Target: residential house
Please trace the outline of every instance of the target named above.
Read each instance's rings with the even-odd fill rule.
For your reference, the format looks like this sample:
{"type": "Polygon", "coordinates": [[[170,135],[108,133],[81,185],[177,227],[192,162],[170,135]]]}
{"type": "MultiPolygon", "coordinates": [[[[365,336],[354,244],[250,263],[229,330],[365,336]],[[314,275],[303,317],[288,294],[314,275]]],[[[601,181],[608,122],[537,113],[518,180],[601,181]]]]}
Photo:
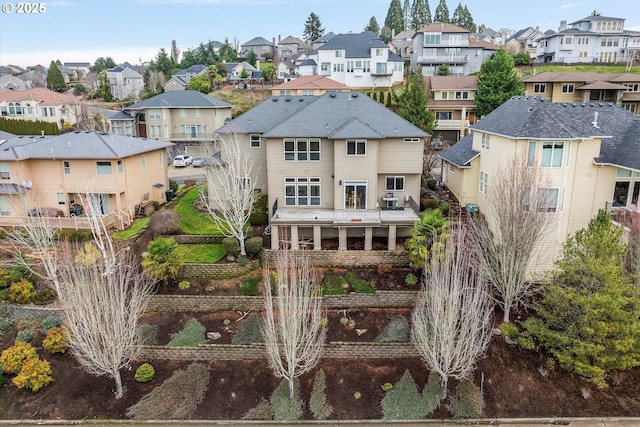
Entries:
{"type": "Polygon", "coordinates": [[[311,43],[311,50],[316,50],[337,35],[331,31],[328,33],[326,33],[311,43]]]}
{"type": "Polygon", "coordinates": [[[80,72],[80,76],[85,76],[89,73],[91,68],[91,64],[88,62],[64,62],[63,66],[70,69],[75,70],[80,72]]]}
{"type": "Polygon", "coordinates": [[[590,16],[566,25],[566,21],[561,21],[559,31],[539,39],[536,54],[535,62],[543,63],[550,62],[575,63],[605,63],[626,62],[640,55],[640,32],[636,31],[624,30],[624,23],[625,19],[601,16],[590,16]]]}
{"type": "Polygon", "coordinates": [[[390,49],[397,55],[404,59],[408,61],[411,59],[413,47],[413,37],[416,31],[412,30],[405,30],[393,36],[393,37],[389,44],[390,49]]]}
{"type": "MultiPolygon", "coordinates": [[[[183,91],[172,91],[166,92],[127,107],[123,110],[129,117],[133,118],[134,136],[144,137],[177,143],[176,151],[194,155],[201,154],[203,143],[212,140],[215,130],[221,127],[226,121],[231,119],[231,104],[197,91],[187,90],[183,91]]],[[[111,128],[116,131],[128,129],[129,121],[122,115],[111,119],[111,128]]]]}
{"type": "Polygon", "coordinates": [[[244,145],[245,151],[258,173],[250,177],[268,198],[272,248],[277,249],[281,243],[289,243],[294,250],[309,244],[315,250],[321,250],[323,239],[338,238],[340,250],[347,250],[354,241],[364,250],[371,250],[374,239],[379,239],[391,250],[395,250],[398,236],[407,236],[418,217],[423,147],[428,134],[369,97],[358,92],[328,92],[319,97],[305,96],[272,97],[233,120],[217,131],[221,137],[233,133],[244,145]]]}
{"type": "MultiPolygon", "coordinates": [[[[308,56],[308,52],[304,51],[300,51],[285,59],[278,61],[278,74],[279,78],[286,80],[298,77],[300,74],[300,66],[307,60],[308,56]]],[[[311,71],[306,74],[308,75],[313,74],[311,71]]]]}
{"type": "Polygon", "coordinates": [[[349,91],[352,89],[343,84],[324,76],[309,75],[295,79],[289,81],[271,88],[272,96],[318,96],[330,91],[349,91]]]}
{"type": "Polygon", "coordinates": [[[163,87],[165,92],[173,90],[186,90],[192,78],[198,76],[208,76],[208,69],[205,65],[197,64],[187,68],[179,71],[172,75],[172,77],[167,81],[163,87]]]}
{"type": "MultiPolygon", "coordinates": [[[[328,77],[352,88],[362,88],[391,87],[395,85],[402,84],[404,76],[404,62],[401,57],[392,52],[389,48],[375,33],[366,31],[358,34],[339,34],[333,37],[314,51],[309,53],[308,59],[320,67],[313,69],[313,73],[328,77]]],[[[312,68],[300,66],[301,75],[307,75],[312,68]]]]}
{"type": "Polygon", "coordinates": [[[472,126],[472,133],[443,153],[443,181],[463,205],[476,204],[481,213],[487,213],[485,197],[499,167],[516,155],[526,156],[528,165],[541,167],[549,179],[547,211],[556,213],[554,228],[549,233],[541,248],[540,257],[532,268],[532,272],[540,272],[550,268],[567,236],[585,227],[599,209],[609,208],[620,222],[638,208],[640,185],[640,118],[612,103],[553,103],[541,97],[531,96],[518,96],[511,99],[472,126]]]}
{"type": "Polygon", "coordinates": [[[469,132],[469,125],[475,123],[476,118],[475,107],[475,95],[477,88],[477,76],[426,76],[425,85],[429,95],[427,106],[436,115],[436,123],[432,134],[442,142],[455,143],[469,132]]]}
{"type": "Polygon", "coordinates": [[[35,68],[21,74],[15,76],[24,81],[28,85],[27,89],[40,87],[45,89],[48,70],[44,68],[35,68]]]}
{"type": "Polygon", "coordinates": [[[273,59],[277,52],[276,50],[275,41],[271,42],[267,40],[262,37],[256,37],[252,39],[242,44],[241,43],[239,55],[241,57],[247,57],[249,53],[253,51],[256,55],[258,59],[267,59],[269,56],[273,59]]]}
{"type": "Polygon", "coordinates": [[[35,88],[31,89],[0,92],[0,115],[3,117],[20,119],[33,121],[38,120],[56,123],[61,128],[67,123],[75,124],[76,120],[74,107],[77,103],[76,97],[68,94],[60,93],[43,88],[35,88]]]}
{"type": "Polygon", "coordinates": [[[589,72],[543,72],[528,76],[523,79],[525,86],[525,94],[543,97],[553,102],[611,102],[632,112],[640,115],[640,75],[630,73],[612,74],[589,72]]]}
{"type": "Polygon", "coordinates": [[[88,228],[86,223],[70,217],[80,216],[91,208],[98,208],[101,214],[108,216],[108,224],[121,227],[131,221],[137,206],[146,201],[164,203],[168,186],[165,152],[170,143],[146,139],[137,139],[92,131],[75,131],[56,136],[15,136],[1,140],[0,165],[0,225],[5,226],[18,225],[23,217],[33,209],[55,216],[60,215],[66,218],[56,218],[52,225],[64,228],[88,228]],[[83,201],[79,195],[92,194],[93,204],[83,201]]]}
{"type": "Polygon", "coordinates": [[[114,99],[118,100],[133,99],[138,99],[141,91],[144,87],[144,79],[142,75],[131,68],[119,66],[114,68],[106,70],[112,95],[114,99]]]}
{"type": "Polygon", "coordinates": [[[305,42],[297,37],[289,36],[281,40],[279,35],[278,37],[277,50],[277,59],[280,61],[289,58],[297,53],[306,51],[307,46],[305,42]]]}
{"type": "Polygon", "coordinates": [[[261,72],[255,67],[249,63],[245,61],[241,62],[232,62],[224,63],[227,71],[227,80],[233,83],[234,82],[241,79],[244,72],[248,72],[248,79],[256,79],[261,77],[261,72]]]}
{"type": "Polygon", "coordinates": [[[536,58],[536,52],[538,40],[546,36],[545,34],[539,30],[539,26],[535,28],[531,27],[527,27],[516,32],[504,42],[504,46],[507,51],[513,54],[521,52],[528,52],[532,58],[536,58]]]}
{"type": "Polygon", "coordinates": [[[15,76],[11,75],[2,75],[0,78],[0,92],[18,90],[25,90],[30,88],[26,82],[19,78],[15,76]]]}
{"type": "Polygon", "coordinates": [[[449,75],[468,75],[479,71],[482,64],[499,48],[497,45],[473,38],[468,30],[453,24],[434,22],[423,27],[415,32],[413,39],[413,51],[411,59],[411,67],[416,73],[420,67],[424,76],[437,76],[439,67],[445,64],[449,66],[449,75]]]}

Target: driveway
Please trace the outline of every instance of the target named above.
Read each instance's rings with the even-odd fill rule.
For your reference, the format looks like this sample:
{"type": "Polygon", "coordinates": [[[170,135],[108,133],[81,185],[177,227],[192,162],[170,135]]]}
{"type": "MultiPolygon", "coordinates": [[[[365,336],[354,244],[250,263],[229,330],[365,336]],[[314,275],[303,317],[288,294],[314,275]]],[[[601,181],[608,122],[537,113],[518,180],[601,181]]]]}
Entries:
{"type": "Polygon", "coordinates": [[[168,166],[168,176],[170,179],[175,181],[179,184],[183,184],[185,179],[194,179],[199,182],[204,182],[205,180],[204,174],[202,168],[195,168],[191,166],[177,168],[172,165],[168,166]]]}

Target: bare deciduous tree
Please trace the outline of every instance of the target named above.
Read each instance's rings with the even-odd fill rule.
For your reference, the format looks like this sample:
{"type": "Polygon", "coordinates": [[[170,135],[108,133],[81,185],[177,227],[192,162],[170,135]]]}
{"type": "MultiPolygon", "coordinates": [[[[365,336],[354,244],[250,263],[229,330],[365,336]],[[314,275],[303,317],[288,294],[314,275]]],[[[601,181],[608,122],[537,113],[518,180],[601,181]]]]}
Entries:
{"type": "Polygon", "coordinates": [[[245,242],[250,215],[259,197],[255,189],[256,184],[254,174],[252,161],[244,152],[242,146],[248,142],[241,140],[238,133],[223,134],[218,142],[220,151],[213,159],[221,159],[220,162],[209,161],[203,165],[204,173],[208,186],[208,192],[202,194],[202,200],[213,222],[223,235],[236,238],[239,242],[241,255],[246,255],[245,242]]]}
{"type": "Polygon", "coordinates": [[[294,379],[313,368],[320,359],[326,335],[326,330],[322,323],[323,316],[321,290],[311,273],[308,259],[301,254],[282,250],[276,256],[276,273],[273,278],[275,291],[275,297],[270,284],[271,273],[265,268],[265,310],[261,326],[268,356],[269,365],[277,377],[285,378],[289,384],[289,398],[294,399],[294,379]]]}
{"type": "Polygon", "coordinates": [[[555,211],[559,195],[550,188],[550,181],[541,168],[527,165],[527,158],[523,156],[515,156],[504,166],[500,168],[492,175],[484,205],[484,215],[473,217],[469,224],[475,239],[479,246],[484,264],[483,268],[499,297],[498,302],[504,312],[504,321],[509,322],[511,309],[525,302],[527,296],[531,293],[533,284],[527,277],[531,261],[542,240],[555,220],[555,211]]]}
{"type": "Polygon", "coordinates": [[[446,398],[449,377],[460,379],[468,377],[473,371],[476,360],[483,355],[491,337],[491,317],[493,309],[493,302],[489,292],[490,286],[478,268],[477,254],[468,240],[466,231],[457,226],[449,234],[438,237],[432,248],[431,260],[425,264],[425,281],[412,315],[412,326],[411,335],[413,343],[431,371],[436,372],[441,378],[441,399],[446,398]]]}
{"type": "Polygon", "coordinates": [[[30,247],[33,254],[41,261],[41,269],[32,268],[40,277],[51,283],[63,308],[66,324],[69,329],[70,350],[85,369],[93,375],[105,375],[114,379],[116,384],[115,397],[121,399],[123,392],[120,371],[139,355],[141,351],[138,318],[144,313],[148,300],[148,295],[153,291],[153,282],[145,276],[135,263],[130,248],[118,248],[110,237],[98,209],[92,208],[86,212],[94,240],[81,247],[68,242],[59,242],[55,236],[55,231],[43,216],[26,219],[23,229],[10,233],[17,248],[30,247]]]}

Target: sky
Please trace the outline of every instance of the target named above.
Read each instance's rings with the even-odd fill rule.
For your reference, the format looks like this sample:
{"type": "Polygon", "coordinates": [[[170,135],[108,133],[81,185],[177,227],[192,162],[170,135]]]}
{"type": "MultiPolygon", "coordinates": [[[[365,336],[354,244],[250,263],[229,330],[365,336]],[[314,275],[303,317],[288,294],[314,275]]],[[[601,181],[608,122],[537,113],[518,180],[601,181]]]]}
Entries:
{"type": "MultiPolygon", "coordinates": [[[[303,38],[304,23],[312,12],[316,14],[326,32],[342,33],[362,31],[373,16],[382,27],[392,0],[109,0],[52,0],[40,2],[43,11],[39,13],[16,13],[21,3],[14,1],[0,0],[0,65],[17,65],[23,67],[39,64],[49,67],[50,61],[94,63],[98,57],[111,57],[117,63],[128,62],[134,65],[154,60],[161,47],[169,52],[173,39],[181,51],[196,47],[211,40],[223,42],[227,37],[230,42],[244,43],[255,37],[262,37],[270,41],[291,36],[303,38]]],[[[562,0],[446,0],[451,15],[460,2],[468,8],[475,22],[496,30],[503,28],[517,30],[538,26],[542,32],[550,29],[557,30],[561,21],[573,22],[589,15],[595,10],[606,16],[626,19],[624,29],[640,31],[640,1],[562,0]]],[[[433,15],[440,0],[428,0],[433,15]]]]}

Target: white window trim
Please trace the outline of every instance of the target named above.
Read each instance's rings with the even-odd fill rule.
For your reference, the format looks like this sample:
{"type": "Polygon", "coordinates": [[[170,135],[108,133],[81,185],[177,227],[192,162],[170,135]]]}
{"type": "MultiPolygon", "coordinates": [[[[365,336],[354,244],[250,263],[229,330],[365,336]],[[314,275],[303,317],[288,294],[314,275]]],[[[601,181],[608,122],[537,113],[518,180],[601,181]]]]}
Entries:
{"type": "Polygon", "coordinates": [[[349,156],[366,156],[367,154],[367,140],[359,139],[351,139],[353,140],[348,140],[347,139],[345,148],[346,150],[346,155],[349,156]],[[364,146],[364,153],[362,154],[358,154],[358,147],[361,142],[364,146]],[[354,143],[354,152],[353,154],[349,154],[349,147],[350,143],[354,143]]]}

